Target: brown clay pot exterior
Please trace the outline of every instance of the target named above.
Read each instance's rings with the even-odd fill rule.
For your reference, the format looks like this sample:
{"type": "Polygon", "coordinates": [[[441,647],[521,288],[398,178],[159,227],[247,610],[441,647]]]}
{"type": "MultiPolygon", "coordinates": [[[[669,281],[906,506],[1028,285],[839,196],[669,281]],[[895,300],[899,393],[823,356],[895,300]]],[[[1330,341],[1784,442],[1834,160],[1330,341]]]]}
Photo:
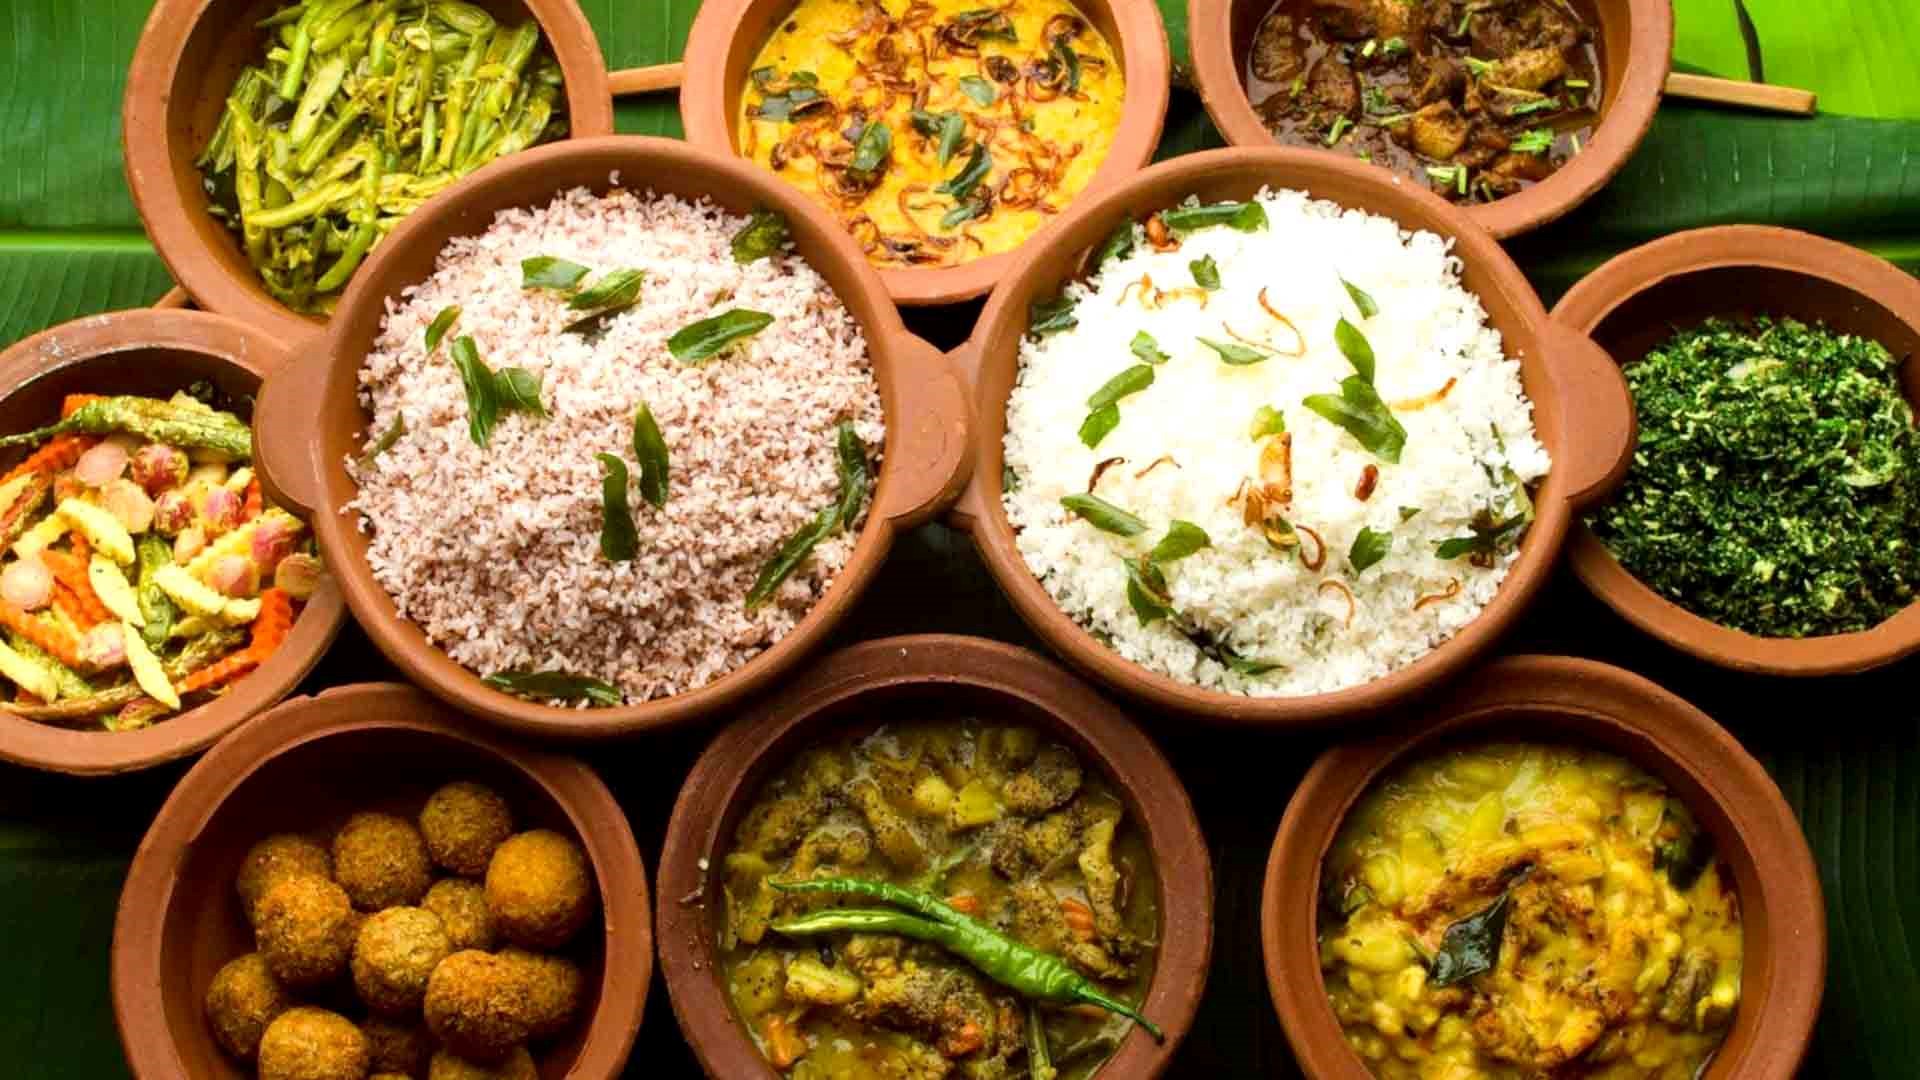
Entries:
{"type": "Polygon", "coordinates": [[[1022,267],[997,286],[970,341],[956,352],[969,380],[976,420],[973,481],[956,508],[954,523],[972,534],[983,560],[1025,621],[1074,667],[1152,706],[1225,723],[1266,726],[1300,726],[1377,713],[1456,675],[1499,636],[1546,581],[1577,510],[1606,495],[1624,474],[1634,439],[1633,412],[1622,375],[1602,349],[1561,323],[1550,321],[1528,282],[1490,234],[1440,198],[1360,161],[1314,151],[1269,147],[1228,149],[1190,155],[1151,167],[1119,187],[1079,205],[1057,224],[1022,267]],[[1003,509],[1002,475],[1005,414],[1032,299],[1054,294],[1123,216],[1142,217],[1196,194],[1204,201],[1248,198],[1264,186],[1294,188],[1452,239],[1463,266],[1463,285],[1481,299],[1509,354],[1518,356],[1540,439],[1552,455],[1553,468],[1536,495],[1537,519],[1522,541],[1520,556],[1495,597],[1472,624],[1419,660],[1371,684],[1317,696],[1255,698],[1202,689],[1141,668],[1106,647],[1060,609],[1026,565],[1003,509]]]}
{"type": "Polygon", "coordinates": [[[1637,675],[1596,662],[1562,657],[1507,658],[1481,669],[1436,706],[1421,730],[1333,748],[1314,764],[1286,808],[1268,864],[1262,902],[1262,938],[1268,982],[1280,1020],[1304,1072],[1322,1080],[1368,1080],[1370,1073],[1345,1040],[1326,996],[1316,936],[1321,864],[1347,814],[1375,780],[1394,768],[1464,739],[1566,740],[1618,754],[1663,780],[1689,806],[1734,874],[1744,925],[1742,996],[1732,1029],[1703,1080],[1791,1080],[1804,1054],[1823,994],[1826,959],[1825,911],[1816,868],[1798,823],[1772,779],[1735,739],[1698,709],[1637,675]]]}
{"type": "MultiPolygon", "coordinates": [[[[0,432],[26,431],[49,423],[60,414],[61,400],[68,393],[128,393],[167,396],[202,378],[237,396],[254,394],[266,373],[284,360],[280,346],[265,334],[222,316],[174,310],[136,309],[76,320],[22,341],[0,354],[0,432]]],[[[72,730],[26,721],[0,712],[0,760],[77,775],[105,775],[138,770],[195,753],[290,693],[318,662],[344,622],[345,612],[339,589],[330,580],[310,599],[285,643],[270,660],[210,702],[137,731],[72,730]]],[[[28,452],[17,448],[0,453],[0,462],[9,468],[28,452]]]]}
{"type": "Polygon", "coordinates": [[[794,189],[737,157],[716,155],[673,140],[634,137],[569,141],[524,152],[469,176],[409,217],[363,265],[335,312],[323,348],[312,349],[275,374],[262,390],[255,422],[260,474],[276,500],[309,518],[352,611],[377,646],[413,679],[464,712],[527,734],[566,737],[602,737],[652,729],[710,714],[762,689],[790,668],[831,629],[877,572],[896,533],[934,516],[957,496],[970,466],[968,406],[960,384],[940,353],[905,329],[874,272],[838,224],[794,189]],[[495,691],[432,646],[417,627],[401,618],[366,563],[367,539],[339,508],[355,494],[344,461],[362,451],[368,420],[357,397],[357,372],[380,328],[387,298],[426,278],[448,239],[485,230],[500,209],[545,203],[562,191],[582,186],[605,193],[611,172],[664,194],[707,199],[741,214],[763,205],[786,214],[796,249],[830,284],[865,331],[889,430],[871,513],[851,560],[813,611],[787,636],[743,667],[698,690],[641,705],[587,710],[549,707],[495,691]]]}
{"type": "MultiPolygon", "coordinates": [[[[316,335],[325,320],[293,312],[265,290],[232,233],[208,213],[208,200],[193,161],[217,124],[235,79],[243,68],[255,62],[262,34],[253,25],[278,6],[276,0],[156,0],[135,50],[123,105],[123,148],[129,191],[156,249],[173,276],[203,309],[239,318],[285,343],[316,335]]],[[[613,112],[605,62],[589,21],[574,0],[477,0],[480,6],[505,19],[536,18],[563,73],[571,137],[605,136],[613,132],[613,112]]]]}
{"type": "MultiPolygon", "coordinates": [[[[687,39],[680,109],[687,140],[719,154],[736,155],[735,123],[750,68],[774,27],[791,11],[797,0],[704,0],[687,39]]],[[[1170,51],[1157,0],[1076,0],[1076,6],[1115,48],[1127,80],[1126,99],[1110,152],[1075,205],[1120,183],[1152,160],[1164,125],[1170,94],[1170,51]]],[[[878,275],[895,302],[905,306],[931,306],[973,299],[990,292],[996,282],[1017,270],[1054,226],[1050,223],[1014,250],[948,268],[881,269],[878,275]]]]}
{"type": "Polygon", "coordinates": [[[216,747],[188,773],[161,809],[130,865],[115,924],[111,976],[115,1016],[130,1066],[139,1080],[243,1080],[254,1073],[226,1058],[212,1039],[203,1012],[206,989],[220,966],[254,948],[233,882],[248,847],[276,831],[313,833],[341,824],[354,811],[379,808],[412,819],[434,787],[471,777],[495,787],[513,806],[517,828],[548,827],[580,841],[595,875],[600,909],[568,952],[586,975],[581,1017],[573,1029],[538,1055],[542,1078],[617,1076],[639,1028],[654,959],[645,869],[623,812],[599,777],[577,760],[523,748],[480,733],[426,695],[399,684],[357,684],[288,702],[216,747]]]}
{"type": "MultiPolygon", "coordinates": [[[[1550,178],[1518,194],[1466,210],[1475,222],[1500,239],[1518,235],[1560,218],[1596,193],[1623,167],[1649,129],[1670,70],[1674,27],[1671,0],[1595,0],[1580,6],[1599,20],[1605,98],[1600,123],[1580,153],[1550,178]]],[[[1196,86],[1207,112],[1231,145],[1253,147],[1275,146],[1275,138],[1263,124],[1248,97],[1243,77],[1254,33],[1274,0],[1187,0],[1196,86]]],[[[1401,184],[1424,187],[1425,181],[1396,177],[1401,184]]],[[[1312,152],[1349,157],[1332,149],[1312,152]]]]}
{"type": "Polygon", "coordinates": [[[1114,784],[1135,826],[1144,829],[1158,878],[1161,934],[1152,982],[1141,1010],[1166,1030],[1165,1044],[1136,1029],[1098,1073],[1102,1080],[1142,1080],[1162,1074],[1191,1025],[1206,979],[1211,949],[1213,897],[1211,863],[1184,786],[1152,743],[1114,707],[1065,671],[1022,649],[985,640],[951,635],[921,635],[870,641],[835,654],[721,732],[697,762],[676,802],[662,854],[656,895],[662,970],[681,1030],[710,1076],[724,1080],[779,1080],[745,1031],[721,984],[716,965],[724,861],[740,819],[762,782],[833,726],[928,704],[944,710],[977,706],[983,715],[1024,721],[1071,747],[1114,784]]]}
{"type": "MultiPolygon", "coordinates": [[[[1715,316],[1737,317],[1764,314],[1790,316],[1882,342],[1896,358],[1920,353],[1920,283],[1897,267],[1860,249],[1802,232],[1763,226],[1728,226],[1681,232],[1621,254],[1581,281],[1556,307],[1553,318],[1588,334],[1624,366],[1636,362],[1676,331],[1715,316]]],[[[1796,639],[1761,637],[1719,625],[1689,611],[1648,588],[1620,565],[1584,522],[1576,527],[1569,549],[1572,568],[1595,595],[1638,628],[1698,658],[1734,670],[1786,676],[1814,676],[1861,672],[1920,652],[1920,602],[1866,631],[1796,639]]],[[[1920,404],[1920,369],[1909,363],[1903,373],[1908,402],[1920,404]]]]}

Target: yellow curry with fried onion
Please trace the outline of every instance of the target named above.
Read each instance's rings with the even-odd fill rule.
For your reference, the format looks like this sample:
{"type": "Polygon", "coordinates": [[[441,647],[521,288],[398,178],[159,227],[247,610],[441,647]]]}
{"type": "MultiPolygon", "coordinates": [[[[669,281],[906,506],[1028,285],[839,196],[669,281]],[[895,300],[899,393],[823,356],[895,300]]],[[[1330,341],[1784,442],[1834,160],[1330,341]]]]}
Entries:
{"type": "Polygon", "coordinates": [[[1324,866],[1320,948],[1328,995],[1349,1042],[1378,1078],[1456,1080],[1580,1077],[1584,1080],[1688,1080],[1714,1055],[1732,1021],[1741,989],[1742,926],[1733,877],[1689,812],[1659,781],[1616,756],[1574,747],[1505,743],[1457,749],[1404,768],[1371,790],[1344,824],[1324,866]]]}
{"type": "Polygon", "coordinates": [[[874,264],[887,268],[955,266],[1017,247],[1086,188],[1108,153],[1120,122],[1126,80],[1111,46],[1098,29],[1065,0],[923,0],[801,0],[761,49],[741,97],[736,141],[739,152],[785,178],[837,214],[874,264]]]}

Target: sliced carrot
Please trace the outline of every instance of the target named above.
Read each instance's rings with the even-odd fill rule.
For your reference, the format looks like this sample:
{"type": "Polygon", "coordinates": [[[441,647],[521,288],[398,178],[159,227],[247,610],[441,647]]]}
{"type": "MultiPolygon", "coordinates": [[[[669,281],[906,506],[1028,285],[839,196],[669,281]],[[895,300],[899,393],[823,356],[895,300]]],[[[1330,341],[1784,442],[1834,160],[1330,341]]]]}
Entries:
{"type": "Polygon", "coordinates": [[[773,1015],[768,1017],[764,1026],[764,1034],[770,1062],[778,1069],[784,1070],[793,1066],[809,1050],[805,1040],[783,1016],[773,1015]]]}
{"type": "Polygon", "coordinates": [[[229,654],[225,657],[190,674],[175,684],[175,691],[182,696],[218,687],[254,669],[260,663],[251,648],[246,647],[229,654]]]}
{"type": "Polygon", "coordinates": [[[976,1052],[985,1045],[985,1033],[978,1023],[968,1020],[956,1031],[943,1040],[940,1049],[944,1056],[951,1058],[959,1058],[976,1052]]]}
{"type": "Polygon", "coordinates": [[[1060,904],[1064,918],[1069,928],[1078,940],[1085,942],[1094,940],[1096,934],[1094,913],[1087,904],[1074,897],[1066,897],[1061,900],[1060,904]]]}
{"type": "Polygon", "coordinates": [[[182,695],[212,689],[231,681],[265,663],[284,642],[292,627],[293,615],[291,598],[283,589],[269,588],[260,594],[261,610],[254,620],[248,645],[176,682],[175,690],[182,695]]]}
{"type": "Polygon", "coordinates": [[[88,435],[61,435],[51,439],[25,458],[4,476],[0,478],[1,484],[28,473],[41,473],[50,475],[72,466],[86,450],[98,443],[99,438],[88,435]]]}
{"type": "Polygon", "coordinates": [[[61,414],[61,419],[66,419],[81,408],[89,404],[103,400],[105,396],[92,394],[69,394],[63,400],[61,414]]]}
{"type": "Polygon", "coordinates": [[[981,909],[981,903],[978,897],[972,894],[958,894],[947,898],[947,905],[960,913],[971,916],[978,914],[981,909]]]}
{"type": "Polygon", "coordinates": [[[33,616],[16,606],[0,599],[0,624],[15,631],[68,667],[78,668],[83,666],[80,660],[78,639],[65,629],[33,616]]]}
{"type": "Polygon", "coordinates": [[[91,551],[90,543],[82,531],[75,529],[68,533],[72,555],[82,566],[86,566],[90,561],[91,551]]]}
{"type": "Polygon", "coordinates": [[[98,624],[98,620],[92,619],[85,603],[64,583],[56,580],[52,593],[51,601],[53,609],[82,631],[88,631],[98,624]]]}
{"type": "MultiPolygon", "coordinates": [[[[85,630],[114,618],[95,593],[89,580],[86,561],[80,551],[65,553],[49,549],[41,552],[40,558],[62,588],[56,589],[55,599],[58,604],[63,594],[70,594],[72,608],[63,606],[62,610],[85,630]]],[[[85,541],[76,538],[76,547],[84,550],[85,541]]]]}

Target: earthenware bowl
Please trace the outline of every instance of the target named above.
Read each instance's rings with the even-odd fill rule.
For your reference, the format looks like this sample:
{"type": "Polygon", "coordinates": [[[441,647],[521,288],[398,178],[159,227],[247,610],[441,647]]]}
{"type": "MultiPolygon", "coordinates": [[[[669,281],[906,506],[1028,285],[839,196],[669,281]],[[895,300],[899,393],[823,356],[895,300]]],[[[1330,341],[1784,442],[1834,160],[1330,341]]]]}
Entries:
{"type": "Polygon", "coordinates": [[[1268,147],[1227,149],[1186,156],[1155,166],[1072,210],[994,292],[970,341],[956,353],[970,383],[976,419],[975,462],[970,485],[956,508],[955,523],[972,534],[983,560],[1026,622],[1073,666],[1153,707],[1235,724],[1295,727],[1376,713],[1421,693],[1462,670],[1508,627],[1547,579],[1577,510],[1605,495],[1624,474],[1634,435],[1633,414],[1622,375],[1603,350],[1565,324],[1550,320],[1530,285],[1490,234],[1438,197],[1357,160],[1305,150],[1268,147]],[[1002,477],[1006,408],[1032,300],[1052,296],[1123,217],[1140,218],[1194,195],[1205,201],[1246,199],[1264,187],[1302,189],[1313,195],[1452,239],[1465,287],[1480,298],[1509,355],[1517,356],[1539,436],[1555,464],[1535,495],[1537,515],[1499,592],[1474,621],[1424,657],[1369,684],[1331,693],[1296,697],[1258,698],[1203,689],[1147,670],[1110,650],[1061,609],[1027,567],[1004,511],[1002,477]]]}
{"type": "MultiPolygon", "coordinates": [[[[1649,129],[1670,70],[1674,25],[1670,0],[1582,0],[1579,6],[1598,21],[1604,97],[1599,124],[1584,148],[1564,167],[1521,193],[1469,209],[1470,217],[1498,238],[1518,235],[1559,218],[1599,191],[1625,164],[1649,129]]],[[[1274,5],[1273,0],[1187,0],[1196,84],[1207,112],[1231,145],[1254,147],[1274,146],[1275,140],[1250,102],[1244,78],[1255,30],[1274,5]]],[[[1396,178],[1407,186],[1426,186],[1424,181],[1396,178]]]]}
{"type": "Polygon", "coordinates": [[[407,219],[361,268],[335,311],[324,346],[303,355],[268,381],[255,417],[262,478],[282,503],[308,515],[353,613],[375,643],[414,680],[466,713],[533,735],[591,737],[634,732],[704,716],[763,688],[791,667],[827,633],[874,577],[896,533],[932,516],[955,498],[969,467],[967,402],[943,355],[905,329],[875,274],[838,224],[796,190],[745,161],[665,139],[613,137],[541,147],[489,166],[449,189],[407,219]],[[747,664],[698,690],[638,705],[585,711],[535,704],[492,689],[433,646],[416,626],[402,619],[366,563],[368,539],[340,509],[356,492],[344,462],[361,451],[368,421],[357,396],[357,371],[378,333],[388,300],[427,277],[448,239],[484,231],[500,209],[548,203],[556,194],[579,186],[606,192],[613,173],[662,193],[712,201],[740,214],[765,205],[786,214],[796,250],[826,279],[865,332],[889,430],[872,508],[856,549],[826,595],[791,633],[747,664]]]}
{"type": "MultiPolygon", "coordinates": [[[[1682,232],[1621,254],[1581,281],[1555,308],[1553,318],[1590,335],[1622,365],[1631,365],[1678,330],[1714,317],[1788,316],[1879,341],[1897,358],[1920,354],[1920,282],[1893,265],[1860,249],[1797,231],[1762,226],[1728,226],[1682,232]]],[[[1577,575],[1600,599],[1640,629],[1696,657],[1735,670],[1778,675],[1811,676],[1859,672],[1920,652],[1920,601],[1873,628],[1859,632],[1794,639],[1761,637],[1713,623],[1655,592],[1629,573],[1590,529],[1580,523],[1571,538],[1570,561],[1577,575]]],[[[1905,396],[1920,405],[1920,367],[1908,362],[1903,372],[1905,396]]]]}
{"type": "MultiPolygon", "coordinates": [[[[324,320],[294,312],[266,291],[233,233],[208,212],[209,200],[194,161],[219,122],[235,80],[245,67],[259,62],[263,33],[254,24],[280,6],[279,0],[156,0],[134,52],[123,107],[123,146],[128,186],[154,246],[174,277],[202,308],[244,320],[284,342],[314,335],[324,320]]],[[[604,136],[613,132],[613,111],[605,63],[589,21],[573,0],[477,0],[480,6],[509,21],[536,18],[564,76],[569,132],[574,137],[604,136]]]]}
{"type": "MultiPolygon", "coordinates": [[[[741,94],[753,62],[775,25],[790,12],[797,0],[705,0],[691,28],[686,48],[680,104],[687,140],[714,152],[734,155],[741,94]]],[[[1085,190],[1074,201],[1076,205],[1122,182],[1152,160],[1164,123],[1170,92],[1170,53],[1165,29],[1156,0],[1076,0],[1076,6],[1114,47],[1126,78],[1126,100],[1109,154],[1085,190]]],[[[938,305],[979,297],[1023,264],[1051,224],[1012,251],[947,268],[884,269],[878,272],[889,295],[899,304],[910,306],[938,305]]]]}
{"type": "Polygon", "coordinates": [[[1367,1080],[1369,1072],[1347,1043],[1328,1002],[1316,938],[1321,865],[1347,813],[1376,780],[1395,768],[1460,742],[1501,739],[1574,742],[1619,755],[1664,781],[1709,833],[1735,880],[1744,929],[1741,998],[1731,1031],[1703,1078],[1710,1080],[1790,1080],[1808,1044],[1823,991],[1826,962],[1826,916],[1817,872],[1799,824],[1771,778],[1734,738],[1696,708],[1639,676],[1602,664],[1568,657],[1505,658],[1480,670],[1420,716],[1413,731],[1330,749],[1313,765],[1288,804],[1269,859],[1262,902],[1262,940],[1268,979],[1276,1010],[1303,1070],[1324,1080],[1367,1080]]]}
{"type": "MultiPolygon", "coordinates": [[[[129,393],[167,397],[198,380],[207,380],[236,399],[250,400],[264,375],[285,359],[280,345],[264,333],[222,316],[174,310],[137,309],[79,319],[19,342],[0,355],[0,432],[26,431],[48,424],[60,415],[62,398],[71,393],[129,393]]],[[[345,611],[339,589],[328,580],[306,605],[287,640],[269,661],[206,704],[135,731],[73,730],[31,722],[0,712],[0,760],[72,774],[91,775],[131,772],[195,753],[290,693],[317,663],[344,623],[345,611]]],[[[0,452],[0,471],[11,468],[29,451],[18,447],[0,452]]]]}
{"type": "Polygon", "coordinates": [[[1099,1073],[1102,1080],[1140,1080],[1163,1073],[1192,1022],[1208,970],[1212,935],[1212,878],[1209,857],[1183,785],[1152,743],[1114,707],[1065,671],[1022,649],[974,638],[928,635],[870,641],[835,654],[725,729],[698,760],[676,802],[659,867],[657,914],[662,968],[680,1027],[710,1076],[730,1080],[777,1077],[746,1033],[720,982],[717,953],[724,857],[732,847],[736,825],[762,783],[803,749],[841,725],[928,708],[942,715],[970,708],[998,722],[1020,720],[1071,746],[1089,766],[1104,775],[1124,800],[1130,821],[1144,831],[1157,871],[1161,931],[1154,975],[1141,1011],[1166,1029],[1166,1043],[1156,1043],[1145,1031],[1133,1031],[1099,1073]]]}
{"type": "Polygon", "coordinates": [[[597,915],[567,951],[586,975],[581,1016],[573,1030],[538,1054],[541,1077],[611,1077],[619,1074],[639,1027],[654,957],[645,871],[624,814],[595,773],[575,760],[525,748],[476,731],[455,713],[413,688],[394,684],[358,684],[289,701],[213,749],[187,774],[162,808],[131,862],[114,929],[111,978],[116,1020],[132,1071],[141,1080],[237,1080],[254,1075],[223,1056],[211,1037],[204,1015],[205,990],[222,964],[252,949],[252,939],[234,889],[235,874],[249,846],[276,831],[315,833],[337,826],[356,810],[378,809],[413,818],[432,789],[452,780],[472,779],[495,787],[512,805],[517,828],[552,828],[581,842],[596,879],[597,915]]]}

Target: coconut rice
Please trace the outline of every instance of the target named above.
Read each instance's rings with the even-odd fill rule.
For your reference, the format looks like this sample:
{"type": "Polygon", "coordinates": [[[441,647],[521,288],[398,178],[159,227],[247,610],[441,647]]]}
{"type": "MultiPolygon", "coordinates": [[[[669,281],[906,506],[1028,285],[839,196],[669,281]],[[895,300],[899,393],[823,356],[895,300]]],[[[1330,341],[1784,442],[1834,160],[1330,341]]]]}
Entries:
{"type": "Polygon", "coordinates": [[[1432,233],[1403,231],[1396,222],[1288,190],[1260,194],[1268,227],[1247,233],[1225,225],[1193,230],[1172,250],[1155,250],[1137,228],[1134,251],[1066,289],[1079,321],[1067,331],[1027,339],[1009,404],[1004,449],[1011,482],[1003,503],[1029,567],[1060,606],[1132,663],[1200,687],[1259,696],[1319,694],[1359,685],[1406,666],[1461,630],[1491,600],[1516,556],[1515,532],[1476,559],[1439,557],[1439,547],[1523,506],[1532,515],[1523,489],[1549,470],[1519,375],[1477,298],[1463,288],[1449,242],[1432,233]],[[1390,463],[1302,402],[1310,395],[1335,394],[1356,368],[1336,345],[1335,327],[1343,316],[1365,335],[1378,361],[1373,384],[1407,434],[1399,464],[1390,463]],[[1129,598],[1126,559],[1139,563],[1178,519],[1204,529],[1211,546],[1159,566],[1174,615],[1144,622],[1129,598]],[[1119,423],[1091,449],[1081,441],[1091,395],[1138,358],[1132,347],[1141,330],[1170,358],[1153,367],[1153,384],[1118,401],[1119,423]],[[1294,530],[1293,545],[1273,543],[1245,514],[1247,485],[1258,483],[1263,446],[1273,438],[1290,438],[1291,497],[1268,511],[1294,530]],[[1093,494],[1143,520],[1147,530],[1131,538],[1104,531],[1062,506],[1061,498],[1086,492],[1097,471],[1093,494]],[[1198,340],[1265,342],[1282,353],[1234,367],[1198,340]],[[1363,528],[1389,533],[1392,545],[1381,560],[1357,573],[1348,555],[1363,528]],[[1252,434],[1256,410],[1265,405],[1284,415],[1286,436],[1252,434]],[[1193,265],[1209,256],[1218,269],[1218,290],[1199,289],[1193,265]],[[1364,319],[1341,276],[1377,301],[1378,314],[1364,319]],[[1268,308],[1297,327],[1297,338],[1268,308]]]}
{"type": "Polygon", "coordinates": [[[604,197],[579,188],[542,207],[502,211],[486,232],[450,242],[429,278],[389,301],[383,328],[359,376],[372,441],[401,417],[405,435],[369,463],[347,462],[360,491],[345,508],[369,536],[369,568],[400,611],[455,661],[482,676],[504,671],[555,671],[611,682],[631,704],[696,689],[740,666],[787,634],[828,588],[853,551],[857,523],[823,541],[766,604],[749,611],[744,598],[777,547],[839,497],[835,428],[849,419],[875,459],[884,441],[882,410],[862,331],[822,277],[794,254],[736,264],[729,240],[746,222],[711,205],[617,190],[604,197]],[[639,300],[595,342],[562,329],[580,317],[557,292],[523,289],[521,261],[536,256],[562,257],[595,269],[637,268],[645,272],[639,300]],[[503,410],[487,450],[469,438],[467,394],[446,346],[458,335],[471,335],[489,366],[520,366],[540,377],[547,417],[503,410]],[[766,312],[775,322],[738,349],[700,365],[683,364],[667,353],[668,336],[729,306],[766,312]],[[640,540],[635,560],[611,562],[600,554],[603,471],[595,453],[619,455],[631,471],[628,499],[640,540]],[[632,424],[642,402],[651,409],[670,451],[669,499],[658,511],[640,497],[632,424]],[[462,308],[456,328],[431,356],[423,339],[430,322],[450,304],[462,308]]]}

